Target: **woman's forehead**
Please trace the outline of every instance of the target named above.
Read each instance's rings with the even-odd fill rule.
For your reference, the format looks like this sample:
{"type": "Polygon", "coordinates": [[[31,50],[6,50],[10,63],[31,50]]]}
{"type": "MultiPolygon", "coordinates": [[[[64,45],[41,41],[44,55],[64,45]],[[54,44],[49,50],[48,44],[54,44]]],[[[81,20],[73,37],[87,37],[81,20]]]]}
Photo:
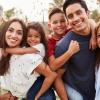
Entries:
{"type": "Polygon", "coordinates": [[[23,30],[21,24],[18,22],[12,22],[9,26],[9,28],[13,28],[17,30],[23,30]]]}

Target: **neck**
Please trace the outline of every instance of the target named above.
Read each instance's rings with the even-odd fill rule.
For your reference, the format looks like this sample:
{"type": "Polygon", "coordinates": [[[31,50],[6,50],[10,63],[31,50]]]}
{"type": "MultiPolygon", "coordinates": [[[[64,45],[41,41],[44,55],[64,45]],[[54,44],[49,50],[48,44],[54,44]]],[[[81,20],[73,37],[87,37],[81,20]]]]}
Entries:
{"type": "Polygon", "coordinates": [[[53,33],[52,36],[55,40],[60,40],[62,37],[63,36],[53,33]]]}

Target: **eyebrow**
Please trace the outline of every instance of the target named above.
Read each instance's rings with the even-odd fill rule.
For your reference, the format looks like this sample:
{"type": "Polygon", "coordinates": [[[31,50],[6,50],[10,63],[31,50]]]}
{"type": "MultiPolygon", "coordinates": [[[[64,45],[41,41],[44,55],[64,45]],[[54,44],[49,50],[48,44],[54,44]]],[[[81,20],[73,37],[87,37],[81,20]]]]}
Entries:
{"type": "MultiPolygon", "coordinates": [[[[8,27],[8,29],[15,29],[12,27],[8,27]]],[[[18,29],[20,30],[16,30],[19,31],[24,31],[22,29],[18,29]]]]}

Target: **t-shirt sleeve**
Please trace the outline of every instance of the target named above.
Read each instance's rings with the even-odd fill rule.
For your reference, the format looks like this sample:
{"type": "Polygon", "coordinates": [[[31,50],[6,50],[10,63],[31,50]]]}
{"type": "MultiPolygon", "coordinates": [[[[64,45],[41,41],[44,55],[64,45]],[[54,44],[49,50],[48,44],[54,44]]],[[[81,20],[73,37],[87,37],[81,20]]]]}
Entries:
{"type": "Polygon", "coordinates": [[[45,48],[43,44],[41,43],[39,44],[38,44],[34,46],[31,47],[33,47],[39,51],[39,52],[36,53],[40,54],[40,56],[44,58],[45,56],[45,48]]]}

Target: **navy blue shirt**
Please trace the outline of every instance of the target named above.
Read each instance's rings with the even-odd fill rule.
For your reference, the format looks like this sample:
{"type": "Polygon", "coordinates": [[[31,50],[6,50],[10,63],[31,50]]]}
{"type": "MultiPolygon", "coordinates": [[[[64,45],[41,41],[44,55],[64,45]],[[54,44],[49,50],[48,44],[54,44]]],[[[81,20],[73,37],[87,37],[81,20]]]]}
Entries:
{"type": "Polygon", "coordinates": [[[66,67],[67,69],[64,75],[63,74],[63,78],[64,82],[71,86],[71,87],[75,89],[82,94],[82,95],[84,99],[85,100],[94,100],[95,92],[95,66],[94,68],[95,64],[95,56],[94,52],[89,49],[89,43],[91,35],[90,34],[85,36],[81,35],[79,35],[73,32],[70,32],[66,34],[57,44],[55,50],[55,57],[59,57],[60,56],[65,52],[68,50],[69,44],[71,40],[75,40],[79,42],[80,47],[80,51],[71,57],[69,61],[68,61],[63,65],[65,69],[66,67]]]}

